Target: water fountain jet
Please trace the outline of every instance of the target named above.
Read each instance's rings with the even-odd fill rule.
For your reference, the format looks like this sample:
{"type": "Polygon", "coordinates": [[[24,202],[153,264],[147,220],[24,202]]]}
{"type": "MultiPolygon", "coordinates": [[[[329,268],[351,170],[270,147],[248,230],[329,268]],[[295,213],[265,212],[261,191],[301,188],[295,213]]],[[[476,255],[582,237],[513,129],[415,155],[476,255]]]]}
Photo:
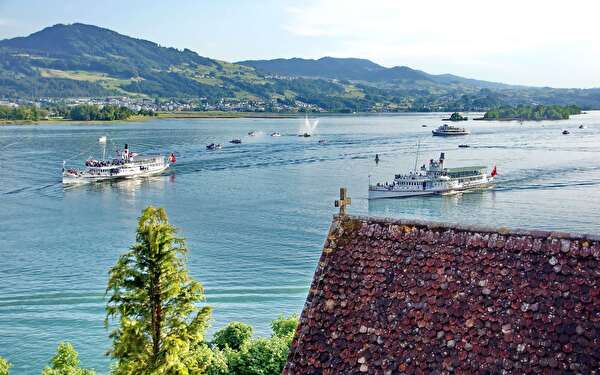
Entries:
{"type": "Polygon", "coordinates": [[[304,123],[300,130],[299,135],[299,136],[304,137],[310,137],[315,130],[319,122],[319,119],[317,119],[312,122],[309,120],[307,116],[306,115],[304,123]]]}

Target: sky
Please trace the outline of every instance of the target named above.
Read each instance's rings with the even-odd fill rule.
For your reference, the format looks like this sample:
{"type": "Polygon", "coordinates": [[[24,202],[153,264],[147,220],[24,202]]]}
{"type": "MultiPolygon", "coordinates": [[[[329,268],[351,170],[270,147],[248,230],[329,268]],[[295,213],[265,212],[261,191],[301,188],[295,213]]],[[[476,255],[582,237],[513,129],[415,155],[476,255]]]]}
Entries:
{"type": "Polygon", "coordinates": [[[0,0],[0,39],[24,36],[54,24],[80,22],[108,28],[123,34],[153,41],[165,46],[191,49],[203,56],[229,61],[296,57],[317,58],[325,56],[366,58],[387,67],[407,66],[434,74],[450,73],[466,77],[515,84],[558,87],[600,87],[600,1],[594,0],[501,0],[279,0],[195,0],[147,1],[135,0],[0,0]]]}

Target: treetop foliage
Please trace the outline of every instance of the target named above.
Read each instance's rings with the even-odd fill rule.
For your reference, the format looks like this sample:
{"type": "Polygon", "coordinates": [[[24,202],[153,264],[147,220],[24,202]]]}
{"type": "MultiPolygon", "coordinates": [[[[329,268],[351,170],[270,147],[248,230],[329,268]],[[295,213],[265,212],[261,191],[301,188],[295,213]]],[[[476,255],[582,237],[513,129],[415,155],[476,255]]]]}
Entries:
{"type": "Polygon", "coordinates": [[[226,327],[218,331],[214,334],[212,343],[218,348],[221,349],[229,348],[235,350],[240,350],[241,347],[249,341],[253,333],[252,327],[246,324],[239,322],[231,322],[226,325],[226,327]]]}
{"type": "Polygon", "coordinates": [[[294,335],[299,322],[299,319],[297,315],[292,315],[286,318],[284,315],[280,315],[278,318],[271,323],[272,330],[275,336],[280,337],[286,337],[292,335],[294,335]]]}
{"type": "Polygon", "coordinates": [[[462,121],[467,119],[460,114],[461,113],[455,112],[450,116],[450,120],[453,121],[462,121]]]}
{"type": "Polygon", "coordinates": [[[48,110],[41,109],[35,106],[24,106],[14,107],[4,106],[0,106],[0,120],[24,120],[37,121],[41,119],[46,118],[48,114],[48,110]]]}
{"type": "Polygon", "coordinates": [[[106,307],[107,315],[107,325],[113,319],[120,325],[109,334],[114,344],[108,354],[117,360],[114,374],[140,373],[145,374],[176,374],[201,373],[205,370],[208,353],[202,344],[212,309],[208,306],[198,307],[200,303],[205,301],[203,285],[189,277],[185,263],[186,246],[184,240],[176,235],[176,228],[169,223],[166,213],[163,208],[147,207],[139,218],[136,238],[136,242],[129,251],[121,256],[115,266],[110,270],[107,292],[110,298],[106,307]]]}
{"type": "Polygon", "coordinates": [[[271,337],[251,338],[247,336],[249,326],[237,322],[228,325],[215,333],[213,343],[213,361],[208,369],[208,374],[213,375],[271,375],[280,374],[287,360],[289,349],[298,324],[298,317],[294,315],[287,317],[282,315],[271,323],[272,333],[271,337]],[[242,344],[237,349],[228,342],[222,343],[227,340],[242,344]]]}
{"type": "Polygon", "coordinates": [[[518,106],[514,107],[504,106],[495,108],[486,112],[483,119],[492,120],[555,120],[568,119],[570,115],[581,114],[581,109],[577,106],[573,105],[565,106],[553,105],[549,106],[540,105],[536,106],[518,106]]]}
{"type": "Polygon", "coordinates": [[[42,375],[95,375],[95,370],[85,369],[79,367],[80,363],[77,352],[71,343],[67,342],[61,342],[58,346],[56,354],[50,361],[50,367],[47,367],[43,370],[42,375]]]}
{"type": "Polygon", "coordinates": [[[7,375],[9,374],[9,370],[11,366],[11,365],[7,360],[2,357],[0,357],[0,375],[7,375]]]}

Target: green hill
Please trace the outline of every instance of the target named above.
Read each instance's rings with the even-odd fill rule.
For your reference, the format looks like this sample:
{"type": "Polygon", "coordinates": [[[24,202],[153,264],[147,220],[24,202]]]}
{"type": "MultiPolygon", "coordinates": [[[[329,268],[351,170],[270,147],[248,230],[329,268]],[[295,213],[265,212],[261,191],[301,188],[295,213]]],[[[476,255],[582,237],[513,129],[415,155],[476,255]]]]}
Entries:
{"type": "Polygon", "coordinates": [[[492,88],[496,89],[512,87],[505,84],[469,79],[449,74],[439,75],[434,75],[404,66],[399,66],[387,68],[366,59],[325,57],[318,59],[306,59],[296,58],[288,59],[254,60],[241,61],[237,63],[252,67],[266,74],[274,74],[286,76],[320,78],[368,82],[375,83],[414,82],[425,81],[444,85],[453,84],[462,84],[478,88],[492,88]]]}
{"type": "Polygon", "coordinates": [[[118,95],[157,98],[203,99],[210,103],[240,100],[261,101],[268,108],[271,103],[282,103],[299,108],[308,103],[329,110],[377,111],[430,110],[483,110],[502,105],[533,104],[576,104],[584,108],[600,108],[600,90],[573,90],[521,87],[468,79],[451,75],[433,75],[406,67],[386,68],[365,59],[342,59],[327,57],[318,60],[286,59],[255,61],[245,61],[235,64],[203,57],[188,49],[181,50],[161,46],[153,42],[129,37],[104,28],[76,23],[69,25],[58,24],[27,36],[0,41],[0,98],[21,99],[73,97],[100,97],[118,95]]]}

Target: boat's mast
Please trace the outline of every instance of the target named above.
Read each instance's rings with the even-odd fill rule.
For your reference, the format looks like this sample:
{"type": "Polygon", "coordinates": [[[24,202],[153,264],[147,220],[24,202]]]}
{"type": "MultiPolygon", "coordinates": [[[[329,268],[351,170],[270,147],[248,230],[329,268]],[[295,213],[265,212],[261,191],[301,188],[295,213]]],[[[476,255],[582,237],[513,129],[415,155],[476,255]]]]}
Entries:
{"type": "Polygon", "coordinates": [[[417,145],[417,149],[415,161],[414,166],[413,172],[415,172],[416,173],[418,161],[419,155],[420,144],[420,140],[419,138],[417,145]]]}

